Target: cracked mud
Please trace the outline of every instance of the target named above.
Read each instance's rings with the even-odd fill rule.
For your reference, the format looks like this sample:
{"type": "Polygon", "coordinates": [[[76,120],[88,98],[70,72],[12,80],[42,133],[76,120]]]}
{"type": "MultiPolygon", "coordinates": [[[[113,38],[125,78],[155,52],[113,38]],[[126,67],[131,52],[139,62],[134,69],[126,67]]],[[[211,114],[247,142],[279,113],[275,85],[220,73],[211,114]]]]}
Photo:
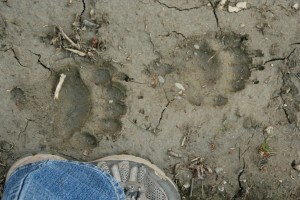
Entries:
{"type": "Polygon", "coordinates": [[[0,125],[0,186],[4,181],[4,175],[14,162],[25,155],[40,153],[50,153],[82,161],[89,161],[113,154],[131,154],[148,159],[163,169],[169,177],[176,181],[183,199],[297,199],[300,194],[299,174],[291,166],[292,160],[299,164],[300,85],[299,54],[299,10],[293,1],[246,1],[248,5],[237,13],[229,13],[229,6],[236,6],[236,1],[197,0],[180,1],[162,0],[132,0],[100,1],[89,0],[43,1],[9,0],[0,2],[0,125]],[[52,99],[62,73],[66,75],[57,100],[52,99]],[[73,44],[58,30],[59,26],[74,44],[73,44]]]}

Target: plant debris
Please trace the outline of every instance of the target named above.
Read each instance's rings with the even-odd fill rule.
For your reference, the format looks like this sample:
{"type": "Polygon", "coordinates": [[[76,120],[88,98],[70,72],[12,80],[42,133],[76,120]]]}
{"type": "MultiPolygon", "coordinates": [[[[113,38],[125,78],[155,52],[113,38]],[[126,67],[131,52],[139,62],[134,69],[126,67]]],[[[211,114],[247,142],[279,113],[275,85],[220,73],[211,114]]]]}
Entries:
{"type": "Polygon", "coordinates": [[[65,33],[65,32],[61,26],[57,25],[56,24],[54,31],[54,37],[51,39],[50,44],[57,46],[57,48],[61,48],[67,51],[82,57],[92,58],[95,59],[95,56],[99,55],[102,53],[98,51],[99,48],[105,50],[105,48],[100,48],[101,45],[103,45],[103,42],[99,42],[101,41],[96,37],[92,37],[90,46],[87,46],[83,44],[81,44],[80,35],[80,31],[84,31],[85,30],[84,26],[82,29],[78,28],[76,28],[75,33],[76,31],[75,39],[73,39],[65,33]]]}
{"type": "Polygon", "coordinates": [[[209,175],[213,174],[213,172],[211,168],[206,164],[205,163],[205,159],[201,157],[200,157],[193,159],[188,166],[188,168],[192,171],[193,177],[194,178],[199,180],[203,180],[207,175],[209,175]]]}
{"type": "Polygon", "coordinates": [[[59,98],[59,94],[63,83],[66,77],[66,75],[62,73],[61,75],[60,73],[60,78],[55,91],[54,96],[54,100],[57,100],[59,98]]]}

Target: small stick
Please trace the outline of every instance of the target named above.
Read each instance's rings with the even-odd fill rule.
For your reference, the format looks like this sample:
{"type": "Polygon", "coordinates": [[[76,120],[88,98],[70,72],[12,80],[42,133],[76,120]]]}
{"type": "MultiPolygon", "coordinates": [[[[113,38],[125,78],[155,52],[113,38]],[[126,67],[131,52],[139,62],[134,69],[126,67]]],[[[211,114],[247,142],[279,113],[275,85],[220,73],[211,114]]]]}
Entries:
{"type": "Polygon", "coordinates": [[[59,82],[56,88],[54,96],[54,100],[57,100],[59,97],[59,93],[61,89],[63,83],[66,77],[66,75],[62,73],[60,76],[59,82]]]}
{"type": "Polygon", "coordinates": [[[0,162],[0,166],[5,167],[6,167],[6,165],[0,162]]]}
{"type": "Polygon", "coordinates": [[[191,183],[190,192],[189,197],[192,197],[193,193],[194,185],[194,178],[192,178],[191,183]]]}
{"type": "Polygon", "coordinates": [[[69,48],[65,48],[66,50],[74,53],[80,56],[85,57],[87,54],[81,51],[69,48]]]}
{"type": "Polygon", "coordinates": [[[204,191],[203,184],[203,180],[201,180],[201,185],[202,185],[201,189],[202,197],[204,197],[204,191]]]}
{"type": "Polygon", "coordinates": [[[70,39],[63,30],[62,27],[58,26],[57,27],[58,29],[66,40],[73,46],[78,49],[80,49],[80,45],[78,44],[77,44],[70,39]]]}
{"type": "Polygon", "coordinates": [[[180,146],[183,147],[185,144],[187,137],[185,136],[183,136],[182,141],[180,146]]]}
{"type": "Polygon", "coordinates": [[[171,157],[181,158],[182,156],[180,153],[176,153],[171,150],[168,150],[168,155],[173,156],[171,157]]]}

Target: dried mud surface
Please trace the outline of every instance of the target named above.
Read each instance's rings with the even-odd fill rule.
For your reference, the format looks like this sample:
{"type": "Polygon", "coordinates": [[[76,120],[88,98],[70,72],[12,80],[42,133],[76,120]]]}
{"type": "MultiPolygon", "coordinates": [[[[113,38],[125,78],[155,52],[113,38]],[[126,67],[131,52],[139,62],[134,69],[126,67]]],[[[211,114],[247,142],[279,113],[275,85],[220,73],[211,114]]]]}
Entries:
{"type": "Polygon", "coordinates": [[[39,153],[51,153],[82,161],[89,161],[112,154],[131,154],[148,159],[160,167],[177,183],[183,199],[300,199],[300,173],[291,167],[291,162],[300,163],[299,140],[300,112],[300,45],[300,11],[292,7],[299,1],[252,0],[247,2],[247,8],[235,13],[228,12],[228,6],[235,6],[237,1],[229,1],[220,9],[220,1],[192,0],[173,1],[169,0],[115,0],[109,1],[79,0],[67,1],[56,0],[50,1],[0,0],[0,7],[0,171],[0,184],[4,179],[7,170],[16,160],[24,156],[39,153]],[[52,99],[62,72],[66,77],[57,100],[52,99]],[[60,28],[77,44],[71,44],[63,35],[60,28]]]}

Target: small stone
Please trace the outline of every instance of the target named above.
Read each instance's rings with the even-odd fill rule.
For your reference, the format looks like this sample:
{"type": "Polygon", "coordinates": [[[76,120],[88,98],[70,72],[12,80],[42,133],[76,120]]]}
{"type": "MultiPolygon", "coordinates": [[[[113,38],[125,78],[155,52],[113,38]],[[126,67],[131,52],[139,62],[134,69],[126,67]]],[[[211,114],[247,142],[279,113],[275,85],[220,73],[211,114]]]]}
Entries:
{"type": "Polygon", "coordinates": [[[236,8],[237,7],[241,9],[246,9],[247,7],[247,2],[239,2],[236,4],[236,8]]]}
{"type": "Polygon", "coordinates": [[[218,189],[221,193],[222,192],[226,189],[222,186],[220,185],[219,184],[218,189]]]}
{"type": "Polygon", "coordinates": [[[200,46],[196,44],[194,46],[195,49],[199,50],[200,48],[200,46]]]}
{"type": "Polygon", "coordinates": [[[221,0],[221,2],[219,4],[219,8],[221,11],[224,7],[227,1],[228,0],[221,0]]]}
{"type": "Polygon", "coordinates": [[[245,24],[242,23],[241,25],[240,23],[240,27],[243,28],[245,27],[245,24]]]}
{"type": "Polygon", "coordinates": [[[300,4],[296,3],[292,6],[295,10],[298,10],[299,9],[299,5],[300,4]]]}
{"type": "Polygon", "coordinates": [[[234,12],[238,12],[242,9],[241,8],[230,6],[228,6],[228,12],[232,13],[234,12]]]}
{"type": "Polygon", "coordinates": [[[158,76],[158,79],[160,84],[164,84],[165,83],[165,79],[161,76],[158,76]]]}
{"type": "Polygon", "coordinates": [[[175,86],[179,89],[183,91],[185,91],[185,89],[182,84],[178,83],[175,83],[175,86]]]}
{"type": "Polygon", "coordinates": [[[190,183],[189,182],[185,182],[187,183],[183,184],[183,188],[187,189],[190,188],[190,183]]]}
{"type": "Polygon", "coordinates": [[[268,126],[265,130],[266,133],[270,135],[274,128],[272,126],[268,126]]]}
{"type": "Polygon", "coordinates": [[[216,175],[217,174],[221,174],[219,173],[223,172],[223,168],[219,167],[215,168],[216,175]]]}
{"type": "Polygon", "coordinates": [[[89,154],[88,150],[84,150],[83,153],[84,156],[88,156],[89,154]]]}
{"type": "Polygon", "coordinates": [[[113,100],[109,100],[109,104],[112,104],[113,102],[113,100]]]}

